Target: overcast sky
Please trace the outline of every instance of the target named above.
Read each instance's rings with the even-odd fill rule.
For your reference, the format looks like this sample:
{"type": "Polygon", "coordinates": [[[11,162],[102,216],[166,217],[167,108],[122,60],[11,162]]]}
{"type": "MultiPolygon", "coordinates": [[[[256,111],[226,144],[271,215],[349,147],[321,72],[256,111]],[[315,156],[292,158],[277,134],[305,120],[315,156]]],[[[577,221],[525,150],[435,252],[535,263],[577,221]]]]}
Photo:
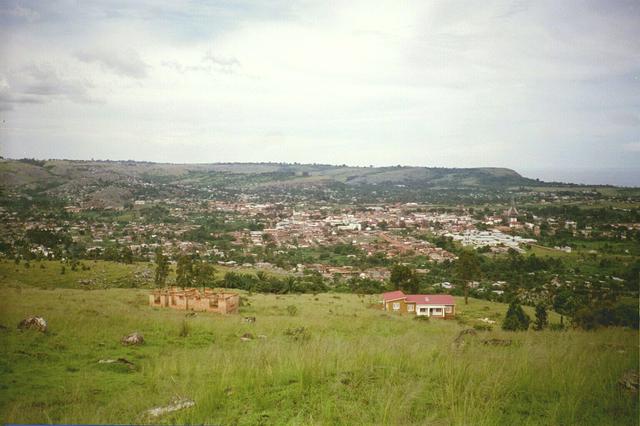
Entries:
{"type": "Polygon", "coordinates": [[[640,1],[628,1],[385,1],[132,1],[0,1],[0,153],[7,157],[126,159],[180,162],[256,161],[315,162],[352,165],[503,166],[519,170],[620,170],[640,177],[640,1]]]}

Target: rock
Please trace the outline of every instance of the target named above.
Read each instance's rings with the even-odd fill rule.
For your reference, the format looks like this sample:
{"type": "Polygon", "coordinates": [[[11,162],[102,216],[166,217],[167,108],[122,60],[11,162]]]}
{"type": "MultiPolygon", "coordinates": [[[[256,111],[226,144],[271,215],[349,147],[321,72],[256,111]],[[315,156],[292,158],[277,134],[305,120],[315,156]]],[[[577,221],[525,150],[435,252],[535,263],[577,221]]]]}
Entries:
{"type": "Polygon", "coordinates": [[[256,317],[252,316],[254,317],[245,317],[243,318],[243,322],[250,323],[255,323],[256,321],[256,317]]]}
{"type": "Polygon", "coordinates": [[[475,330],[471,328],[461,330],[458,335],[454,340],[453,342],[455,346],[460,346],[464,345],[465,341],[465,337],[468,335],[472,336],[476,336],[477,334],[476,330],[475,330]]]}
{"type": "Polygon", "coordinates": [[[157,407],[147,410],[146,414],[151,417],[159,417],[165,414],[177,411],[191,407],[195,405],[194,401],[190,399],[177,397],[171,400],[169,405],[162,407],[157,407]]]}
{"type": "Polygon", "coordinates": [[[135,369],[135,364],[128,360],[124,358],[120,358],[116,359],[102,359],[97,362],[100,364],[104,364],[121,363],[125,365],[131,369],[135,369]]]}
{"type": "Polygon", "coordinates": [[[45,319],[41,317],[33,316],[34,317],[29,317],[21,321],[18,325],[18,329],[31,329],[36,330],[42,332],[47,332],[48,325],[45,319]]]}
{"type": "Polygon", "coordinates": [[[240,338],[240,340],[245,341],[250,341],[254,339],[254,336],[250,333],[244,333],[240,338]]]}
{"type": "Polygon", "coordinates": [[[197,315],[197,313],[195,312],[188,312],[190,313],[186,313],[185,316],[186,317],[196,317],[197,315]]]}
{"type": "Polygon", "coordinates": [[[137,332],[135,332],[127,336],[123,337],[121,341],[123,345],[139,345],[145,342],[144,341],[143,335],[137,332]]]}
{"type": "Polygon", "coordinates": [[[637,393],[639,389],[640,376],[637,370],[627,370],[618,381],[618,384],[625,389],[630,391],[634,393],[637,393]]]}
{"type": "Polygon", "coordinates": [[[495,339],[486,339],[481,341],[486,345],[501,346],[510,346],[512,343],[512,341],[508,339],[499,339],[493,338],[495,339]]]}

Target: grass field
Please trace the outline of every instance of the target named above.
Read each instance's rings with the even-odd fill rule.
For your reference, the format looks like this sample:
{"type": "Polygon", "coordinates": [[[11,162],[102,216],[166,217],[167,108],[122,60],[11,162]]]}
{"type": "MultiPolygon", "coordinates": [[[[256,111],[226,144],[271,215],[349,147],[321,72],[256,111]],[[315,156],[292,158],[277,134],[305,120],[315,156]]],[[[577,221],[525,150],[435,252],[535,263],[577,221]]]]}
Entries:
{"type": "MultiPolygon", "coordinates": [[[[451,344],[463,326],[456,321],[419,321],[374,309],[376,297],[336,294],[304,295],[243,295],[247,302],[238,315],[199,314],[191,319],[183,312],[147,307],[146,290],[122,288],[83,290],[57,283],[38,288],[8,276],[4,268],[0,290],[0,421],[23,423],[298,424],[566,424],[638,424],[638,397],[620,389],[616,382],[623,372],[638,366],[638,332],[614,328],[590,332],[579,331],[506,333],[498,328],[469,337],[462,348],[451,344]],[[150,408],[166,405],[175,396],[194,399],[196,406],[154,420],[143,415],[150,408]],[[41,315],[49,321],[49,332],[21,331],[15,327],[27,315],[41,315]],[[121,337],[136,330],[144,334],[146,343],[140,347],[125,347],[120,344],[121,337]],[[133,370],[122,364],[98,364],[99,360],[123,357],[135,364],[133,370]],[[512,346],[484,345],[482,339],[512,339],[512,346]],[[242,322],[244,314],[257,317],[255,325],[242,322]],[[256,338],[245,342],[239,337],[248,332],[256,338]],[[287,331],[301,327],[305,330],[290,336],[287,331]],[[287,306],[297,306],[297,314],[290,315],[287,306]]],[[[499,321],[506,310],[506,305],[471,299],[468,307],[458,300],[462,317],[469,323],[487,317],[499,321]]],[[[106,277],[116,273],[104,264],[106,277]]]]}

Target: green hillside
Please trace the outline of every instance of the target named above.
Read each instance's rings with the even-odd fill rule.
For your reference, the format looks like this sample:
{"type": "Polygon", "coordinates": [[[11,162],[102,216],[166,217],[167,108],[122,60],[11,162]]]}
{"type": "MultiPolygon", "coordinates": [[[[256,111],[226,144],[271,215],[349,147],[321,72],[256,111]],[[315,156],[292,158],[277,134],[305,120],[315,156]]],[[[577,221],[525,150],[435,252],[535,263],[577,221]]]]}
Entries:
{"type": "MultiPolygon", "coordinates": [[[[377,297],[339,294],[285,295],[243,294],[242,314],[225,316],[203,313],[187,318],[184,312],[147,307],[147,291],[138,289],[65,290],[61,281],[37,289],[5,275],[0,291],[0,421],[13,423],[262,424],[598,424],[637,424],[638,397],[621,389],[616,380],[626,371],[638,366],[637,332],[613,328],[590,332],[503,332],[497,328],[464,338],[464,344],[453,343],[461,330],[469,326],[454,321],[416,321],[409,317],[384,313],[376,308],[377,297]],[[193,399],[195,406],[155,419],[143,414],[151,408],[166,405],[175,397],[193,399]],[[49,323],[48,333],[17,330],[16,324],[28,315],[42,315],[49,323]],[[119,339],[135,330],[143,334],[146,342],[140,347],[123,347],[119,339]],[[98,362],[102,360],[121,358],[132,364],[98,362]],[[242,316],[256,316],[256,324],[243,323],[242,316]],[[508,340],[510,345],[494,345],[492,339],[508,340]],[[252,338],[247,342],[239,338],[248,332],[252,338]]],[[[472,299],[467,307],[458,299],[460,313],[466,322],[488,317],[500,322],[507,305],[472,299]]],[[[111,279],[117,279],[118,271],[100,266],[111,279]]]]}

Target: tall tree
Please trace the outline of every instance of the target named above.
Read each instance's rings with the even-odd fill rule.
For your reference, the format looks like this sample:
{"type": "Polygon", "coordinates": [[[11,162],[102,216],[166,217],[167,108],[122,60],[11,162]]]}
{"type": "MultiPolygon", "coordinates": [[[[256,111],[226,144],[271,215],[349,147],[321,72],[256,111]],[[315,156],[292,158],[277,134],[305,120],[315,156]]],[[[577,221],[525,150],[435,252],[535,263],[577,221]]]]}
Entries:
{"type": "Polygon", "coordinates": [[[579,305],[579,301],[577,299],[575,295],[571,290],[567,289],[563,289],[558,292],[555,296],[553,300],[553,309],[561,315],[561,325],[564,325],[564,315],[573,316],[577,309],[579,305]]]}
{"type": "Polygon", "coordinates": [[[155,254],[155,260],[156,266],[154,282],[157,287],[164,287],[169,271],[169,262],[167,257],[165,256],[161,247],[157,247],[155,254]]]}
{"type": "Polygon", "coordinates": [[[548,323],[548,316],[547,312],[546,307],[543,303],[536,304],[535,313],[534,329],[540,331],[547,327],[548,323]]]}
{"type": "Polygon", "coordinates": [[[469,285],[471,281],[478,280],[481,278],[481,274],[480,261],[475,251],[465,250],[460,255],[456,263],[456,274],[460,283],[463,287],[464,292],[465,304],[468,304],[468,299],[469,285]]]}
{"type": "Polygon", "coordinates": [[[193,282],[193,266],[192,257],[185,255],[181,255],[178,259],[176,269],[176,282],[178,286],[185,288],[191,286],[193,282]]]}
{"type": "Polygon", "coordinates": [[[214,277],[215,269],[210,263],[203,261],[198,261],[193,264],[193,280],[195,285],[199,287],[203,287],[212,286],[214,282],[214,277]]]}
{"type": "Polygon", "coordinates": [[[415,270],[410,267],[406,265],[397,264],[392,267],[390,275],[390,280],[392,284],[394,289],[398,289],[409,292],[414,293],[418,293],[418,283],[416,275],[415,270]]]}

